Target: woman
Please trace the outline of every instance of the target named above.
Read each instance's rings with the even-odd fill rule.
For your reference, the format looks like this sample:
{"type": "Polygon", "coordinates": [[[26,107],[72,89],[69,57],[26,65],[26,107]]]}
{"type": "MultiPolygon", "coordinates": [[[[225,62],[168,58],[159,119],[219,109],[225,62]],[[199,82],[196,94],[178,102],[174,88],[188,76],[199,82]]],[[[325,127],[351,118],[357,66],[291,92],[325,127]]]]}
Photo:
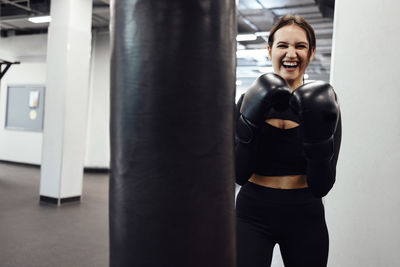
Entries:
{"type": "Polygon", "coordinates": [[[324,214],[324,209],[321,198],[329,192],[335,180],[336,165],[341,141],[341,129],[340,112],[335,93],[329,84],[322,82],[303,84],[304,73],[315,52],[316,43],[313,29],[301,16],[286,15],[279,20],[272,29],[268,41],[268,56],[271,61],[275,73],[260,76],[244,95],[239,99],[236,109],[237,124],[235,150],[236,182],[242,186],[238,195],[236,205],[237,227],[237,267],[247,267],[270,266],[272,257],[273,248],[278,242],[285,267],[321,267],[327,265],[329,239],[324,214]]]}

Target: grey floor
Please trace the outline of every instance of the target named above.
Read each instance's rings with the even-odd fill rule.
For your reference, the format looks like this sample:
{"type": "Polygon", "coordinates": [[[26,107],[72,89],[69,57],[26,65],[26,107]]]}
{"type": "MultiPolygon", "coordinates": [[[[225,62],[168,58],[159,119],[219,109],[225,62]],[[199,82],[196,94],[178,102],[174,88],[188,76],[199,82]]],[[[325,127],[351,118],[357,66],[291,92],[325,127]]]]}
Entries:
{"type": "MultiPolygon", "coordinates": [[[[83,194],[80,203],[65,204],[60,207],[49,204],[39,203],[40,168],[36,167],[10,163],[0,162],[0,267],[99,267],[108,266],[109,259],[108,218],[108,185],[109,175],[104,173],[85,173],[83,181],[83,194]]],[[[272,267],[284,267],[279,251],[279,247],[275,246],[272,267]]]]}
{"type": "Polygon", "coordinates": [[[39,193],[40,171],[39,167],[0,162],[0,267],[19,267],[76,266],[80,267],[93,266],[99,267],[108,265],[109,256],[108,247],[108,174],[102,173],[85,173],[83,183],[83,192],[82,199],[79,204],[73,203],[58,207],[54,205],[39,203],[39,193]]]}

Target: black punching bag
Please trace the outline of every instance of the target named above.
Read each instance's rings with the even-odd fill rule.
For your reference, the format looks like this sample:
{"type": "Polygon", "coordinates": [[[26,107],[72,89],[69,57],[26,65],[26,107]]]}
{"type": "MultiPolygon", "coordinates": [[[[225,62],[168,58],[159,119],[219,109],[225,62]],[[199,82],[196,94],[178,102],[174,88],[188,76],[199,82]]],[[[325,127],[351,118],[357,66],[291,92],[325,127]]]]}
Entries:
{"type": "Polygon", "coordinates": [[[168,266],[175,267],[235,267],[233,132],[233,118],[235,85],[236,9],[234,0],[113,0],[111,4],[111,170],[109,198],[110,246],[110,267],[159,267],[168,266]]]}

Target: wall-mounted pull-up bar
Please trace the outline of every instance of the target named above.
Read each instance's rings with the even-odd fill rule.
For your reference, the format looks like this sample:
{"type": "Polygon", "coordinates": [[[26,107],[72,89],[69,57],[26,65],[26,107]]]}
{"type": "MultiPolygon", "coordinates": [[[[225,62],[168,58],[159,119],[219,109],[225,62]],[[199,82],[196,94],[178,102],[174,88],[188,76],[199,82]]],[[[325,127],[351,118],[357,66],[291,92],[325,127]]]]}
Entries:
{"type": "Polygon", "coordinates": [[[11,66],[11,65],[16,64],[20,64],[20,62],[11,62],[3,60],[0,59],[0,81],[2,78],[11,66]],[[3,65],[5,66],[3,70],[3,65]]]}

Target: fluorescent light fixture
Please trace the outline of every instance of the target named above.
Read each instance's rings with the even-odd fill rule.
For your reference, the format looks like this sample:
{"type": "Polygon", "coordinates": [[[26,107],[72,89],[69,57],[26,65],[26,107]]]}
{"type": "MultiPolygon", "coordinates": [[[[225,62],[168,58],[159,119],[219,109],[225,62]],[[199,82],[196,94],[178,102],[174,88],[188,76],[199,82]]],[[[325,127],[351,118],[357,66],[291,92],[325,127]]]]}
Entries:
{"type": "Polygon", "coordinates": [[[51,21],[51,17],[49,16],[41,16],[39,17],[32,17],[28,18],[28,21],[35,23],[46,23],[51,21]]]}
{"type": "Polygon", "coordinates": [[[239,43],[237,43],[237,50],[242,50],[246,49],[246,46],[243,45],[239,43]]]}
{"type": "Polygon", "coordinates": [[[274,67],[258,67],[258,71],[262,73],[272,73],[274,71],[273,68],[274,67]]]}
{"type": "Polygon", "coordinates": [[[242,58],[266,58],[268,54],[268,50],[266,48],[264,49],[250,49],[238,50],[236,53],[237,57],[242,58]]]}
{"type": "Polygon", "coordinates": [[[270,33],[271,32],[255,32],[255,36],[260,37],[268,37],[270,33]]]}
{"type": "Polygon", "coordinates": [[[253,34],[239,34],[238,36],[237,34],[236,40],[239,41],[253,41],[257,39],[257,36],[253,34]]]}

